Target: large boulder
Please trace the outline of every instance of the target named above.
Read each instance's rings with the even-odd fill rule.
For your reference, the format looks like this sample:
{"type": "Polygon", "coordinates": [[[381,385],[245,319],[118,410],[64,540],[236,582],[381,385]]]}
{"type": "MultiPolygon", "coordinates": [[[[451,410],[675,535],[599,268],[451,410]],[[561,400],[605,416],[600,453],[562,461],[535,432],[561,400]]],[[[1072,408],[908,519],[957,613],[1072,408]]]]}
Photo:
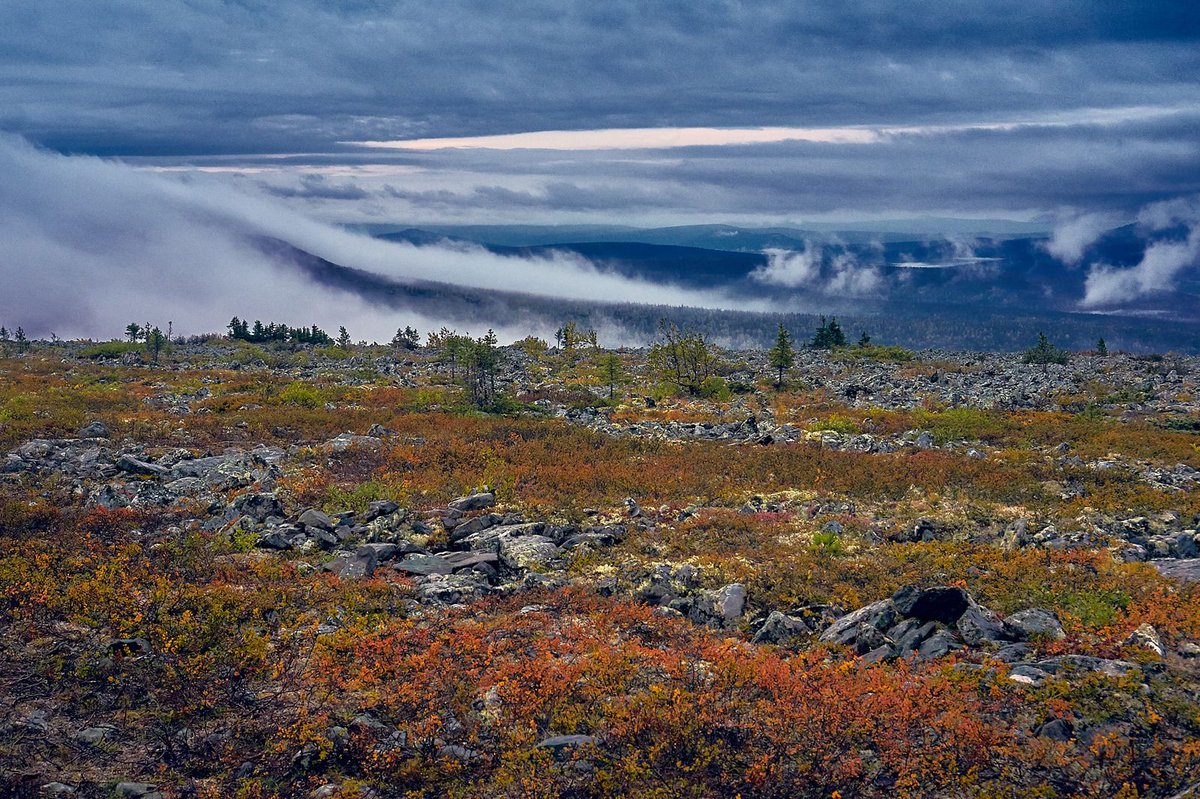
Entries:
{"type": "Polygon", "coordinates": [[[946,624],[954,624],[971,605],[968,596],[963,589],[951,586],[940,586],[923,589],[911,585],[898,590],[891,599],[897,612],[901,615],[926,621],[936,621],[946,624]]]}
{"type": "Polygon", "coordinates": [[[1000,616],[977,602],[972,598],[968,598],[968,606],[954,624],[965,643],[970,646],[978,647],[988,643],[995,643],[1009,640],[1011,636],[1000,616]]]}
{"type": "Polygon", "coordinates": [[[559,556],[559,549],[550,538],[539,535],[515,536],[506,536],[499,539],[499,558],[504,565],[513,570],[535,569],[544,567],[559,556]]]}
{"type": "Polygon", "coordinates": [[[891,599],[885,599],[863,607],[840,618],[824,631],[818,639],[822,642],[843,645],[851,645],[861,636],[872,631],[879,633],[892,627],[899,617],[891,599]]]}
{"type": "Polygon", "coordinates": [[[335,525],[332,519],[326,514],[319,510],[310,508],[304,511],[297,520],[300,525],[307,529],[312,529],[330,531],[335,530],[335,525]]]}
{"type": "Polygon", "coordinates": [[[85,439],[108,438],[110,434],[108,426],[99,421],[91,421],[84,427],[78,431],[79,437],[85,439]]]}
{"type": "Polygon", "coordinates": [[[1065,637],[1065,633],[1057,615],[1052,611],[1040,608],[1032,608],[1017,612],[1005,618],[1004,623],[1010,632],[1011,636],[1019,640],[1044,639],[1059,640],[1065,637]]]}
{"type": "Polygon", "coordinates": [[[813,634],[813,630],[802,619],[787,615],[778,611],[773,611],[767,618],[754,635],[751,642],[755,644],[767,644],[782,645],[800,639],[807,638],[813,634]]]}
{"type": "Polygon", "coordinates": [[[689,616],[697,623],[720,628],[734,627],[744,611],[747,597],[746,587],[740,583],[734,583],[715,590],[701,592],[691,605],[689,616]]]}

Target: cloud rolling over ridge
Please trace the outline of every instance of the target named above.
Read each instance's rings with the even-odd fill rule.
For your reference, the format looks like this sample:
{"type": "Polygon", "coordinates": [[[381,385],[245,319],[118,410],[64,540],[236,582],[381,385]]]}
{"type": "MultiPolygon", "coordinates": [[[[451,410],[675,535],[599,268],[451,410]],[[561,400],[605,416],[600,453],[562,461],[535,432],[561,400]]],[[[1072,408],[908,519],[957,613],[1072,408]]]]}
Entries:
{"type": "MultiPolygon", "coordinates": [[[[35,148],[17,137],[0,137],[0,240],[5,242],[0,271],[6,290],[0,297],[0,320],[36,335],[110,337],[132,320],[163,324],[172,319],[178,332],[218,331],[233,314],[334,328],[344,323],[356,338],[386,340],[403,323],[433,328],[442,322],[369,304],[353,295],[314,284],[297,271],[264,254],[254,243],[256,237],[275,237],[335,263],[366,270],[400,281],[422,280],[567,298],[718,307],[732,303],[715,294],[632,280],[600,270],[582,258],[557,253],[544,258],[507,258],[470,246],[420,248],[370,238],[309,218],[272,198],[238,191],[214,177],[147,174],[117,161],[55,154],[35,148]]],[[[502,320],[476,320],[480,331],[490,325],[514,337],[527,329],[503,331],[502,320]]]]}

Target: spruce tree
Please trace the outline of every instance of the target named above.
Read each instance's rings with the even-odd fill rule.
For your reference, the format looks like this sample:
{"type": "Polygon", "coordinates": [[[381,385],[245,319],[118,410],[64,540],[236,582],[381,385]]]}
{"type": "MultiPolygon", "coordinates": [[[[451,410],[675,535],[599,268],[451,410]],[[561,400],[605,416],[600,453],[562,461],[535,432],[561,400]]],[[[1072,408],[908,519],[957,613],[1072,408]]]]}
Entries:
{"type": "Polygon", "coordinates": [[[781,322],[778,327],[776,342],[768,353],[769,364],[778,372],[776,384],[777,389],[782,389],[785,372],[795,364],[795,352],[791,342],[790,335],[781,322]]]}

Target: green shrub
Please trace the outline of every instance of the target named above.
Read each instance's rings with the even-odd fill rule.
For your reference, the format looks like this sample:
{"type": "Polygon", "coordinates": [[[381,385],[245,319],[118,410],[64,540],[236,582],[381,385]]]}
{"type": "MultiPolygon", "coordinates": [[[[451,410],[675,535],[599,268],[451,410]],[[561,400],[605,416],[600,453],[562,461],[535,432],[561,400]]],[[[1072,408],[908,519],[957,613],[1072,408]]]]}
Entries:
{"type": "Polygon", "coordinates": [[[866,360],[891,363],[909,363],[916,357],[912,351],[896,345],[868,345],[839,350],[836,357],[840,360],[866,360]]]}
{"type": "Polygon", "coordinates": [[[7,422],[32,419],[35,414],[35,403],[32,397],[25,395],[17,395],[12,397],[0,407],[0,422],[7,422]]]}
{"type": "Polygon", "coordinates": [[[1001,438],[1007,430],[1007,426],[1002,415],[989,411],[967,407],[948,409],[942,412],[914,411],[914,417],[920,426],[929,429],[938,444],[954,440],[995,440],[1001,438]]]}
{"type": "Polygon", "coordinates": [[[810,547],[813,552],[820,555],[835,556],[844,553],[844,546],[839,535],[835,532],[831,531],[814,532],[810,543],[810,547]]]}
{"type": "Polygon", "coordinates": [[[298,381],[290,384],[281,391],[278,397],[279,403],[309,408],[315,408],[322,407],[325,403],[321,393],[318,389],[310,385],[298,381]]]}
{"type": "Polygon", "coordinates": [[[130,342],[113,341],[102,343],[82,349],[79,353],[79,357],[92,359],[109,358],[118,358],[127,353],[141,353],[144,349],[142,344],[130,342]]]}
{"type": "Polygon", "coordinates": [[[730,399],[732,395],[729,385],[724,379],[716,376],[710,376],[703,381],[700,386],[700,396],[704,398],[716,401],[726,401],[730,399]]]}
{"type": "Polygon", "coordinates": [[[337,346],[327,346],[314,349],[314,353],[327,359],[340,361],[350,358],[352,354],[347,350],[337,346]]]}
{"type": "Polygon", "coordinates": [[[809,431],[831,431],[844,434],[856,434],[860,432],[858,424],[852,419],[836,414],[832,414],[827,419],[815,421],[808,426],[809,431]]]}

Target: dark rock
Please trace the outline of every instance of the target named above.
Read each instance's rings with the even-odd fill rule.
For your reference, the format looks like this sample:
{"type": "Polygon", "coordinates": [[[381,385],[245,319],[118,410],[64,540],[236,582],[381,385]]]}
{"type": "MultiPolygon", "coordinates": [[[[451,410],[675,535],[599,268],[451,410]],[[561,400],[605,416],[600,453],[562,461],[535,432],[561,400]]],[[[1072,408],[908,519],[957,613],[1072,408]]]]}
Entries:
{"type": "Polygon", "coordinates": [[[348,557],[338,558],[326,564],[325,568],[329,571],[336,574],[343,579],[354,579],[369,578],[373,576],[376,565],[377,557],[374,550],[365,547],[359,549],[355,554],[348,557]]]}
{"type": "Polygon", "coordinates": [[[899,590],[891,597],[896,611],[902,615],[925,620],[939,621],[945,624],[954,624],[968,608],[969,603],[967,593],[960,588],[948,586],[941,586],[925,589],[910,585],[899,590]]]}
{"type": "Polygon", "coordinates": [[[310,508],[304,511],[296,521],[305,528],[310,528],[332,532],[335,528],[335,524],[331,518],[320,510],[310,508]]]}
{"type": "Polygon", "coordinates": [[[997,614],[969,598],[968,607],[958,619],[955,625],[964,642],[970,646],[977,647],[987,643],[1001,642],[1010,640],[1011,636],[1003,621],[997,614]]]}
{"type": "Polygon", "coordinates": [[[502,518],[496,513],[475,517],[453,527],[453,532],[450,537],[451,543],[457,543],[476,533],[481,532],[499,524],[502,518]]]}
{"type": "Polygon", "coordinates": [[[360,547],[358,551],[371,550],[374,554],[377,562],[381,562],[393,560],[400,556],[402,551],[399,545],[392,543],[368,543],[360,547]]]}
{"type": "Polygon", "coordinates": [[[939,630],[921,643],[917,650],[917,657],[921,660],[928,660],[943,657],[954,651],[963,647],[952,634],[945,630],[939,630]]]}
{"type": "Polygon", "coordinates": [[[78,431],[79,437],[84,439],[107,438],[111,435],[108,426],[99,421],[92,421],[78,431]]]}
{"type": "Polygon", "coordinates": [[[399,505],[393,501],[383,500],[370,502],[366,511],[362,515],[361,521],[367,523],[384,516],[389,516],[399,510],[399,505]]]}
{"type": "Polygon", "coordinates": [[[1044,738],[1055,741],[1064,742],[1069,741],[1074,735],[1074,727],[1067,719],[1057,718],[1049,721],[1039,727],[1035,732],[1036,737],[1044,738]]]}
{"type": "Polygon", "coordinates": [[[115,785],[113,789],[113,796],[119,799],[163,799],[163,794],[157,790],[155,785],[146,783],[128,782],[120,782],[115,785]]]}
{"type": "Polygon", "coordinates": [[[256,548],[268,549],[280,551],[292,548],[292,539],[280,529],[275,529],[267,532],[261,536],[255,544],[256,548]]]}
{"type": "Polygon", "coordinates": [[[238,496],[231,505],[240,513],[261,522],[271,516],[283,516],[282,504],[274,494],[266,493],[251,493],[238,496]]]}
{"type": "Polygon", "coordinates": [[[442,559],[449,563],[452,569],[456,571],[475,567],[481,565],[496,565],[499,561],[499,555],[494,552],[452,552],[441,555],[442,559]]]}
{"type": "Polygon", "coordinates": [[[887,629],[893,626],[897,619],[896,609],[890,599],[884,599],[866,606],[841,617],[822,633],[819,640],[823,642],[844,645],[852,643],[863,628],[872,628],[878,631],[887,629]]]}
{"type": "Polygon", "coordinates": [[[893,640],[896,651],[902,655],[917,650],[923,642],[940,629],[937,623],[931,621],[922,623],[916,619],[908,619],[888,632],[888,637],[893,640]]]}
{"type": "Polygon", "coordinates": [[[485,509],[491,507],[495,504],[495,497],[493,493],[485,492],[457,498],[448,503],[449,508],[463,512],[467,512],[485,509]]]}
{"type": "Polygon", "coordinates": [[[897,657],[897,652],[891,645],[884,643],[862,654],[861,659],[863,662],[870,663],[892,660],[897,657]]]}

